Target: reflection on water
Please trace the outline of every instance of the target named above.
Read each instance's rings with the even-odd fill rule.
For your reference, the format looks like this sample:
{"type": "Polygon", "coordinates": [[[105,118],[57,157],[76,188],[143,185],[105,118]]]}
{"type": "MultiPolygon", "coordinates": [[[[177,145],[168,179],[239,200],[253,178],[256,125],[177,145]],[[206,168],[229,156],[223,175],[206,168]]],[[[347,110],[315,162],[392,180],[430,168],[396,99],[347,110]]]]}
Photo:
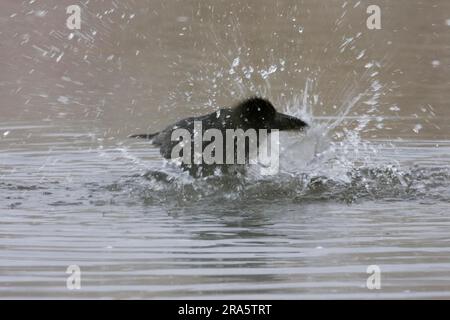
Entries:
{"type": "Polygon", "coordinates": [[[73,1],[20,2],[9,0],[2,4],[0,41],[2,48],[0,83],[1,112],[0,127],[0,298],[24,297],[43,298],[197,298],[448,298],[450,289],[449,232],[450,187],[448,86],[449,78],[450,5],[445,1],[435,1],[433,5],[412,1],[379,1],[383,14],[381,30],[368,31],[365,25],[367,1],[245,1],[220,2],[188,1],[108,1],[84,4],[82,29],[72,34],[65,26],[65,7],[73,1]],[[194,179],[162,160],[157,151],[146,143],[126,140],[128,133],[157,130],[182,117],[208,112],[255,93],[269,97],[280,110],[306,119],[314,125],[305,136],[285,135],[282,142],[281,174],[274,177],[261,177],[251,168],[246,176],[194,179]],[[67,266],[75,264],[82,269],[82,290],[66,290],[67,266]],[[367,266],[378,265],[382,272],[382,290],[367,290],[367,266]]]}

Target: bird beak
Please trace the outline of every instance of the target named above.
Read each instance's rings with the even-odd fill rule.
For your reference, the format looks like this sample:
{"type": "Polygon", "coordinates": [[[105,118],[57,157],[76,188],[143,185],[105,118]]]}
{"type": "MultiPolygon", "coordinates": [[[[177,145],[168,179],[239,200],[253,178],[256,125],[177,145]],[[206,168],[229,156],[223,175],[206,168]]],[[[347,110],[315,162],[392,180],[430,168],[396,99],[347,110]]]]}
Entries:
{"type": "Polygon", "coordinates": [[[278,112],[275,116],[274,127],[271,129],[278,129],[279,131],[296,130],[303,130],[309,126],[307,123],[298,118],[284,114],[278,112]]]}

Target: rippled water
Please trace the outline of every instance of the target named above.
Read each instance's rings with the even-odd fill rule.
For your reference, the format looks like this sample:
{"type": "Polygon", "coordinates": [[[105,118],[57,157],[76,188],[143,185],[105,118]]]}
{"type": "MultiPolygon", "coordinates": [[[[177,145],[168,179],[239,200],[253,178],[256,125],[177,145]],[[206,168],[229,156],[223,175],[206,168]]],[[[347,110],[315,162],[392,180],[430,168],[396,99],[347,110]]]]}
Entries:
{"type": "Polygon", "coordinates": [[[26,2],[6,1],[0,17],[1,30],[0,124],[0,298],[438,298],[450,298],[450,113],[448,108],[450,76],[450,5],[445,1],[435,1],[433,6],[416,1],[381,1],[383,29],[369,32],[365,26],[367,2],[359,1],[276,1],[221,2],[187,1],[128,1],[95,3],[83,6],[86,19],[81,30],[72,34],[64,26],[65,8],[71,1],[26,2]],[[127,140],[128,133],[158,130],[184,116],[197,115],[229,105],[253,93],[269,97],[279,110],[307,119],[313,125],[306,134],[281,135],[281,172],[275,176],[261,176],[253,167],[244,175],[194,179],[160,158],[158,150],[143,141],[127,140]],[[81,290],[66,289],[67,266],[78,265],[81,270],[81,290]],[[369,290],[366,286],[369,265],[379,265],[381,272],[381,290],[369,290]]]}

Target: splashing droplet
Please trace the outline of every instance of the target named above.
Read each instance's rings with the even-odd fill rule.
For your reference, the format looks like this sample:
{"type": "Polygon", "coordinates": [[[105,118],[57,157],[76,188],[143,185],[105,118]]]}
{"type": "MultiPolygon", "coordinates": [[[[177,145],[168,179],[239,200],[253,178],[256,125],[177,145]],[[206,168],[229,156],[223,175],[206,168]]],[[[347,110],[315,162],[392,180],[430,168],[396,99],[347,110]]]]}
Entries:
{"type": "Polygon", "coordinates": [[[417,135],[423,128],[424,127],[420,124],[416,124],[416,125],[413,130],[417,135]]]}
{"type": "Polygon", "coordinates": [[[438,60],[434,60],[433,62],[432,60],[432,65],[433,67],[437,67],[440,66],[441,62],[438,60]]]}

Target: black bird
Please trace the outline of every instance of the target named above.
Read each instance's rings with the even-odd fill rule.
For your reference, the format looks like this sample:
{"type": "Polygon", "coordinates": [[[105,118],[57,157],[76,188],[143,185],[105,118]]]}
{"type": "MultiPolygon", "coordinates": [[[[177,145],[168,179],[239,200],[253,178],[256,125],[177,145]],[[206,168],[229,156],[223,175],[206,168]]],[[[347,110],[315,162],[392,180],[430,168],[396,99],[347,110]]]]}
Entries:
{"type": "MultiPolygon", "coordinates": [[[[241,129],[245,131],[252,129],[256,130],[258,137],[258,147],[259,145],[259,129],[266,129],[268,134],[273,130],[285,131],[288,130],[302,130],[308,127],[308,124],[298,118],[277,112],[272,104],[268,100],[256,97],[253,97],[243,101],[232,108],[224,108],[209,114],[197,117],[191,117],[181,120],[159,132],[148,134],[136,134],[128,137],[133,138],[150,139],[152,144],[160,148],[160,152],[163,157],[167,159],[172,159],[172,149],[181,142],[181,139],[176,139],[172,142],[172,133],[177,129],[185,129],[190,132],[191,137],[192,149],[194,142],[194,122],[201,122],[202,126],[202,134],[209,129],[218,129],[225,138],[227,129],[241,129]]],[[[223,172],[227,172],[228,165],[222,164],[218,165],[204,164],[206,163],[195,164],[193,160],[188,163],[182,163],[182,168],[189,171],[194,177],[212,175],[218,167],[223,172]]],[[[245,155],[248,164],[248,146],[246,146],[245,155]]],[[[209,142],[203,142],[202,150],[207,146],[209,142]]],[[[223,150],[223,155],[225,155],[225,150],[223,150]]]]}

